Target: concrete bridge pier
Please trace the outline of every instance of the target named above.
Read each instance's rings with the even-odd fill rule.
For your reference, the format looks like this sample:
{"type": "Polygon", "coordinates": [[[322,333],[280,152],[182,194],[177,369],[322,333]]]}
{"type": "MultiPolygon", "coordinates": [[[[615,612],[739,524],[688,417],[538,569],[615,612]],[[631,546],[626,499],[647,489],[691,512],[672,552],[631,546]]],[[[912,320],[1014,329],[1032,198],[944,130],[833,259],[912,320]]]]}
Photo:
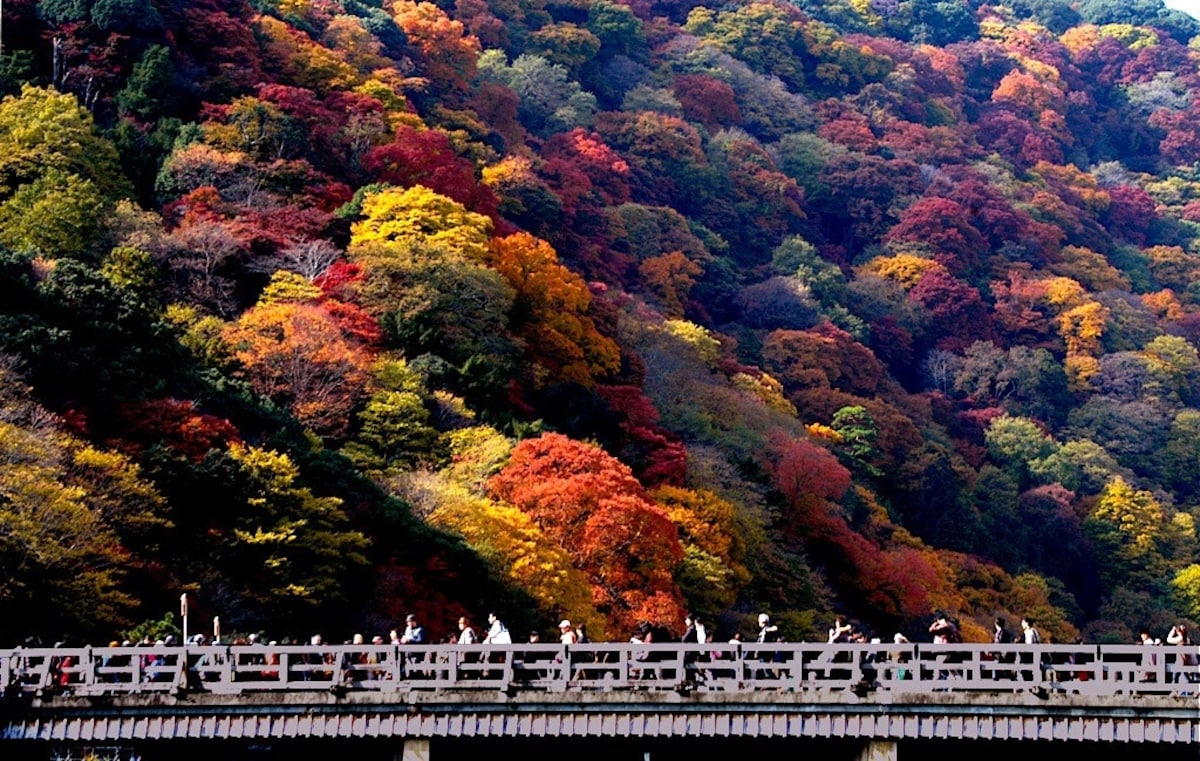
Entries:
{"type": "Polygon", "coordinates": [[[896,740],[873,739],[868,741],[859,754],[857,761],[898,761],[898,744],[896,740]]]}
{"type": "Polygon", "coordinates": [[[430,761],[430,740],[426,738],[409,738],[404,741],[402,749],[395,757],[395,761],[430,761]]]}

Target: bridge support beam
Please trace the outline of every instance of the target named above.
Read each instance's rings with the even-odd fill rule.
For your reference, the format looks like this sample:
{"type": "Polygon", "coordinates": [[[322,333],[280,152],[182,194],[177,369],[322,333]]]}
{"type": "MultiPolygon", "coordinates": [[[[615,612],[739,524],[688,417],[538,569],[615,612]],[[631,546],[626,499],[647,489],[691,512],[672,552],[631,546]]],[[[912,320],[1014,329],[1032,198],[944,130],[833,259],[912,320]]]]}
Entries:
{"type": "Polygon", "coordinates": [[[858,756],[858,761],[898,761],[898,743],[894,740],[884,740],[874,739],[867,742],[858,756]]]}
{"type": "Polygon", "coordinates": [[[404,740],[402,751],[396,756],[396,761],[430,761],[430,743],[429,739],[423,739],[412,738],[404,740]]]}

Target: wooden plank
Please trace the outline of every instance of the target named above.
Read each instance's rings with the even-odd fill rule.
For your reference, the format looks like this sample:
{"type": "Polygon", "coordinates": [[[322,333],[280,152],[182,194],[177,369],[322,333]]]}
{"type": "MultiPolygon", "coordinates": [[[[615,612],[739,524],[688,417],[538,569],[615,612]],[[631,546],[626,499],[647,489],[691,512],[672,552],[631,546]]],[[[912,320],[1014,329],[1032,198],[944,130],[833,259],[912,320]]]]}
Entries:
{"type": "Polygon", "coordinates": [[[1134,742],[1144,742],[1146,739],[1146,721],[1129,721],[1129,739],[1134,742]]]}

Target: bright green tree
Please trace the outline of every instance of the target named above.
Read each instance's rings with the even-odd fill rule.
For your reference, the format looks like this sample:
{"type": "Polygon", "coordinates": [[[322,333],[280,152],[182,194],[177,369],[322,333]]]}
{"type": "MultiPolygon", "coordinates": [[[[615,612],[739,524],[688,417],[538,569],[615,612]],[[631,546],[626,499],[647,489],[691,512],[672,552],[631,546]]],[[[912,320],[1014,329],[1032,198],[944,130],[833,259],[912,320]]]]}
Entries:
{"type": "Polygon", "coordinates": [[[863,406],[852,405],[837,409],[829,426],[839,435],[834,449],[841,460],[854,472],[878,478],[883,472],[879,466],[882,455],[877,443],[878,427],[870,413],[863,406]]]}
{"type": "Polygon", "coordinates": [[[1200,564],[1194,563],[1178,571],[1172,579],[1172,587],[1183,615],[1193,620],[1200,620],[1200,564]]]}
{"type": "Polygon", "coordinates": [[[989,425],[985,434],[989,455],[1013,474],[1021,484],[1027,483],[1029,476],[1029,466],[1031,462],[1049,457],[1061,446],[1056,442],[1032,419],[1003,415],[994,419],[989,425]]]}
{"type": "Polygon", "coordinates": [[[88,251],[107,212],[119,198],[129,195],[130,189],[121,172],[116,148],[98,134],[90,113],[79,105],[73,96],[25,85],[19,96],[9,96],[0,101],[0,243],[48,256],[77,255],[88,251]]]}
{"type": "Polygon", "coordinates": [[[432,417],[419,376],[401,360],[384,359],[375,368],[375,379],[382,387],[372,395],[358,415],[358,428],[353,438],[342,450],[352,461],[367,470],[381,471],[410,468],[422,462],[429,463],[438,459],[439,435],[432,425],[432,417]]]}
{"type": "Polygon", "coordinates": [[[103,259],[100,274],[117,289],[137,298],[146,306],[157,305],[161,296],[158,270],[149,253],[135,247],[121,246],[112,249],[103,259]]]}
{"type": "Polygon", "coordinates": [[[0,243],[21,251],[26,251],[49,257],[78,256],[90,250],[97,230],[110,206],[91,180],[50,167],[42,176],[22,185],[0,204],[0,243]]]}
{"type": "Polygon", "coordinates": [[[6,97],[0,104],[0,192],[6,196],[21,186],[34,181],[51,169],[61,170],[65,176],[74,175],[93,183],[103,198],[111,202],[127,194],[128,189],[120,171],[118,155],[113,145],[99,135],[90,113],[79,105],[74,96],[61,94],[53,90],[25,85],[19,96],[6,97]]]}

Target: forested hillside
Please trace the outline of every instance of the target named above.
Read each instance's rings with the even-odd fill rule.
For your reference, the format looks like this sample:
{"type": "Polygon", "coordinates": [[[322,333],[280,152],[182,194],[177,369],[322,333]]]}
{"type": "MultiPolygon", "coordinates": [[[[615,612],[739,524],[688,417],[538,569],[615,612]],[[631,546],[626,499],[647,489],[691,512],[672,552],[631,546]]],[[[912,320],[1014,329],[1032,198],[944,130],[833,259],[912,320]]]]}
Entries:
{"type": "Polygon", "coordinates": [[[586,622],[595,638],[623,638],[642,619],[680,628],[685,610],[703,613],[722,640],[768,610],[791,639],[818,638],[836,613],[880,632],[924,633],[936,608],[958,617],[968,638],[984,639],[991,617],[1031,615],[1058,640],[1124,641],[1200,614],[1200,23],[1153,0],[857,0],[719,3],[666,0],[7,0],[0,74],[0,637],[105,641],[136,629],[165,628],[185,591],[197,616],[219,615],[226,630],[286,636],[385,632],[413,610],[439,638],[459,615],[496,611],[516,630],[567,618],[586,622]]]}

